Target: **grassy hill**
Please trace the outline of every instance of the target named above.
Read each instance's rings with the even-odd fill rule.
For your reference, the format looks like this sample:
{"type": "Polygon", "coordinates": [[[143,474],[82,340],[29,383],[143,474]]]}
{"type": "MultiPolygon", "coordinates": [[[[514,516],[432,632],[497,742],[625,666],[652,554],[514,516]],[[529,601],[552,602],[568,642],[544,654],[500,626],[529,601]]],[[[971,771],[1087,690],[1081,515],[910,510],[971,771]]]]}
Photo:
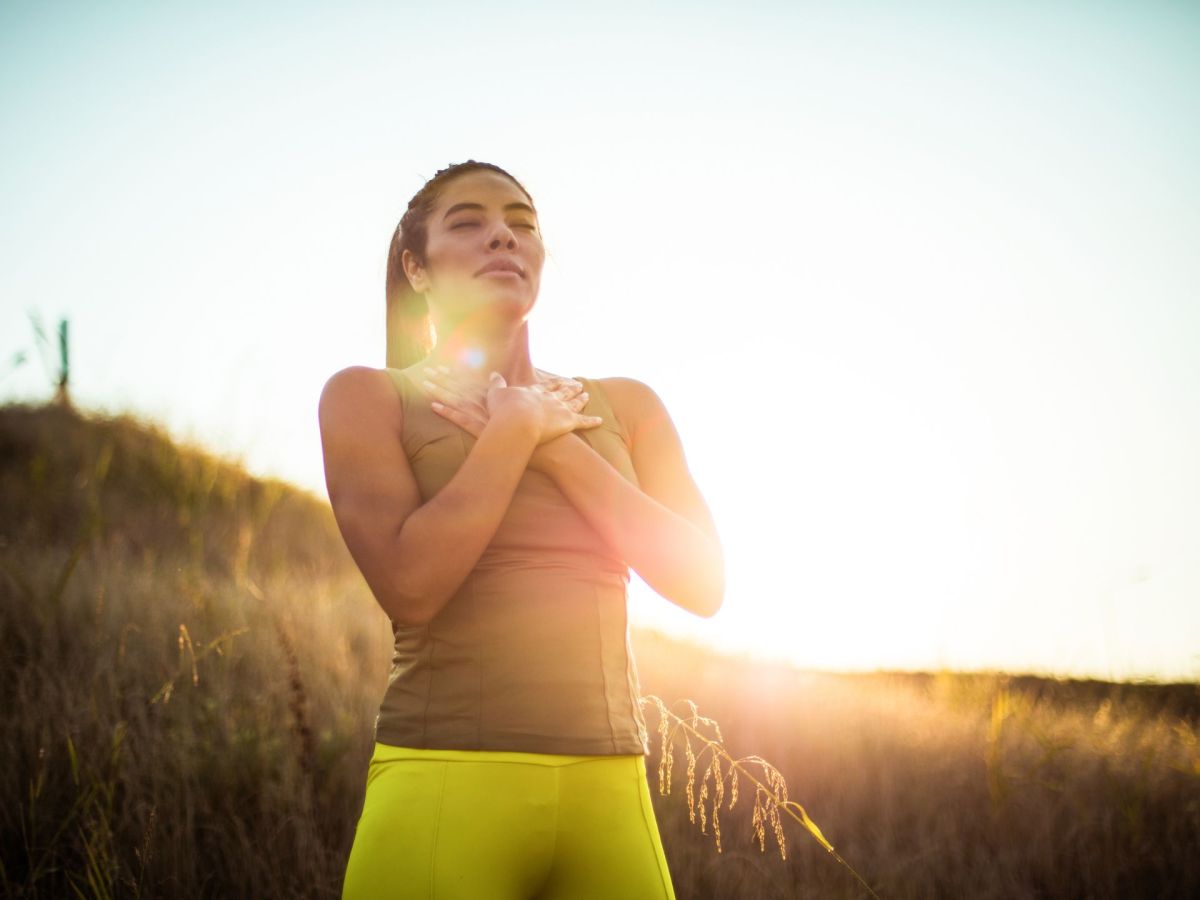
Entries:
{"type": "MultiPolygon", "coordinates": [[[[254,478],[237,465],[171,441],[160,429],[129,417],[91,417],[63,407],[0,407],[0,703],[6,764],[0,771],[0,882],[8,897],[336,897],[361,804],[374,715],[384,688],[391,647],[388,625],[346,552],[326,501],[281,482],[254,478]]],[[[686,715],[686,697],[720,725],[729,752],[770,762],[838,853],[883,898],[1190,897],[1200,892],[1200,696],[1195,685],[1117,685],[978,673],[829,675],[717,655],[657,634],[634,635],[643,689],[686,715]]],[[[648,761],[657,811],[679,898],[869,897],[852,873],[791,817],[780,819],[786,858],[768,821],[761,849],[751,820],[756,794],[749,777],[769,778],[760,762],[743,761],[738,804],[720,809],[721,852],[714,843],[712,751],[677,727],[671,793],[658,795],[659,738],[648,761]],[[687,795],[688,745],[695,758],[691,823],[687,795]]]]}

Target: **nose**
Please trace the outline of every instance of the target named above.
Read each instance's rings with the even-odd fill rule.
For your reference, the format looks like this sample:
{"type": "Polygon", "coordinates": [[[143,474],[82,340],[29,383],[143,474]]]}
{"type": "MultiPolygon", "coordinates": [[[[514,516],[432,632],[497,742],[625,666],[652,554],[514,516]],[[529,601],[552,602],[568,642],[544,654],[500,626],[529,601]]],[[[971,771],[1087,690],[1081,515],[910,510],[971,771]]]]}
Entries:
{"type": "Polygon", "coordinates": [[[489,241],[489,248],[494,250],[504,246],[511,250],[515,249],[517,245],[516,234],[503,222],[499,222],[494,229],[489,241]]]}

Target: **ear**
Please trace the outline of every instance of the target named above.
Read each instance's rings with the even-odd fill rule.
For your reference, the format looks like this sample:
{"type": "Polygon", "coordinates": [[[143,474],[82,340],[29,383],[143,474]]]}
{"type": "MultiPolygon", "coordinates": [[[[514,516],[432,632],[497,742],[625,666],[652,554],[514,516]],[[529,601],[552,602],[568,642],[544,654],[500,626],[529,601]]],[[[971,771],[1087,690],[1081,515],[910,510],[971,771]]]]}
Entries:
{"type": "Polygon", "coordinates": [[[402,252],[401,262],[406,276],[414,291],[418,293],[425,293],[429,285],[429,281],[424,268],[410,251],[406,249],[402,252]]]}

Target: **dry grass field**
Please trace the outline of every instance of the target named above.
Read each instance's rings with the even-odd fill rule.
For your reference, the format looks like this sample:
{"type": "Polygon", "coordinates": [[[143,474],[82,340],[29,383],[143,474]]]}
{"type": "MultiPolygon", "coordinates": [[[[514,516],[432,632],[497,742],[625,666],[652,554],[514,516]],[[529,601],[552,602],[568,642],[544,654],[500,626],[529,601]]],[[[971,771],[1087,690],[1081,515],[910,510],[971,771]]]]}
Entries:
{"type": "MultiPolygon", "coordinates": [[[[129,418],[82,417],[68,408],[11,406],[0,409],[0,702],[5,756],[0,775],[0,883],[7,898],[336,898],[361,804],[373,722],[390,658],[390,629],[347,555],[326,502],[285,484],[252,478],[237,466],[172,442],[158,429],[129,418]]],[[[730,755],[771,762],[848,868],[789,815],[764,824],[762,850],[752,822],[759,763],[745,761],[733,810],[728,781],[720,811],[721,851],[715,847],[712,811],[717,785],[701,781],[714,752],[694,737],[693,823],[688,818],[687,749],[677,732],[670,794],[658,795],[658,738],[647,766],[679,898],[867,897],[903,898],[1180,898],[1200,896],[1200,694],[1196,685],[1109,684],[978,673],[828,675],[720,656],[657,635],[634,635],[644,695],[658,695],[680,714],[686,697],[719,723],[730,755]]],[[[653,704],[645,711],[653,731],[659,716],[653,704]]]]}

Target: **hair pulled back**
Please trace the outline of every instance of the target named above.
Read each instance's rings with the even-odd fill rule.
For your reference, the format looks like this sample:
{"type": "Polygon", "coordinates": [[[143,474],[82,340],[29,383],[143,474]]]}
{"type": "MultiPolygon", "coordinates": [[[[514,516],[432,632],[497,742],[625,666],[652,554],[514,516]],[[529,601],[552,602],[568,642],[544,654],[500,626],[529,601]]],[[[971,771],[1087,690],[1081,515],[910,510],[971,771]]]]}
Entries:
{"type": "Polygon", "coordinates": [[[421,360],[431,352],[435,344],[434,328],[425,296],[415,291],[409,282],[402,264],[402,251],[407,250],[424,266],[428,234],[428,219],[443,189],[453,178],[470,172],[484,170],[496,172],[511,180],[533,204],[532,197],[516,178],[498,166],[484,162],[468,160],[444,168],[435,173],[411,199],[391,239],[386,268],[386,366],[390,368],[405,368],[421,360]]]}

